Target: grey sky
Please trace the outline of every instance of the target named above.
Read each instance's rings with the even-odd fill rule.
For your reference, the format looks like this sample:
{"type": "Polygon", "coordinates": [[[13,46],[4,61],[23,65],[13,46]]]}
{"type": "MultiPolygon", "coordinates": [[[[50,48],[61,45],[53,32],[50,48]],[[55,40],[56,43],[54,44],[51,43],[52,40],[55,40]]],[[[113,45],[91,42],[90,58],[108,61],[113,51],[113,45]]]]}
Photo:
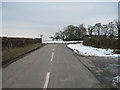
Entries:
{"type": "Polygon", "coordinates": [[[16,3],[12,2],[4,2],[3,1],[2,6],[3,32],[3,36],[11,36],[30,37],[39,37],[40,34],[43,34],[45,39],[46,38],[47,38],[54,35],[54,33],[58,31],[63,30],[64,27],[71,24],[76,25],[82,24],[83,23],[85,25],[94,25],[96,22],[107,23],[110,21],[114,21],[113,20],[118,18],[118,3],[116,2],[107,3],[105,2],[96,2],[98,3],[92,2],[84,2],[86,3],[80,2],[56,2],[58,3],[52,2],[44,2],[46,3],[40,2],[26,2],[21,3],[21,2],[16,3]]]}

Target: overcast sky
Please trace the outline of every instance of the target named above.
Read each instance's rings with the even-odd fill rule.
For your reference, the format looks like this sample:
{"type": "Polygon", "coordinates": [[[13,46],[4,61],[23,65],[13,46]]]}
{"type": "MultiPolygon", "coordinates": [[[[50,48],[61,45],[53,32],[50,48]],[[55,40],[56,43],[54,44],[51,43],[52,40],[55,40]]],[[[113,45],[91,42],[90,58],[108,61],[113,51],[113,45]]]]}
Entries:
{"type": "Polygon", "coordinates": [[[2,5],[2,15],[3,23],[2,21],[3,27],[3,33],[2,31],[3,36],[10,36],[25,37],[29,37],[33,38],[35,37],[39,37],[40,34],[43,34],[44,38],[47,38],[54,35],[54,33],[58,31],[63,30],[64,27],[68,25],[77,25],[81,24],[88,25],[93,25],[97,22],[105,23],[105,24],[118,18],[118,3],[116,2],[83,2],[59,2],[36,2],[3,2],[2,5]]]}

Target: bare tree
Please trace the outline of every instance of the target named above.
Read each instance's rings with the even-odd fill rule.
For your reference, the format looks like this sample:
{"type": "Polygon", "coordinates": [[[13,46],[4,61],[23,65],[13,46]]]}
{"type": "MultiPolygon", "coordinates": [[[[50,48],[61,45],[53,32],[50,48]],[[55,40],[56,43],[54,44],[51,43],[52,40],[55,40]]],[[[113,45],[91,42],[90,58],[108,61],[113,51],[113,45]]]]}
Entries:
{"type": "Polygon", "coordinates": [[[120,23],[116,20],[112,21],[115,23],[115,33],[114,34],[118,36],[118,32],[120,32],[119,29],[120,31],[120,23]]]}
{"type": "Polygon", "coordinates": [[[92,31],[93,33],[94,26],[89,25],[88,27],[88,31],[90,38],[92,35],[92,31]]]}
{"type": "Polygon", "coordinates": [[[100,35],[101,23],[97,23],[96,22],[95,27],[97,31],[98,36],[100,36],[100,35]]]}
{"type": "Polygon", "coordinates": [[[56,40],[61,39],[61,37],[60,32],[56,32],[55,34],[55,38],[56,40]]]}
{"type": "Polygon", "coordinates": [[[80,34],[82,40],[83,38],[86,34],[86,28],[82,25],[84,24],[80,24],[79,27],[81,33],[80,34]]]}
{"type": "Polygon", "coordinates": [[[108,36],[108,25],[103,24],[101,28],[102,29],[101,34],[101,35],[108,36]]]}
{"type": "Polygon", "coordinates": [[[114,26],[113,22],[110,22],[108,23],[109,31],[110,36],[114,36],[114,26]]]}

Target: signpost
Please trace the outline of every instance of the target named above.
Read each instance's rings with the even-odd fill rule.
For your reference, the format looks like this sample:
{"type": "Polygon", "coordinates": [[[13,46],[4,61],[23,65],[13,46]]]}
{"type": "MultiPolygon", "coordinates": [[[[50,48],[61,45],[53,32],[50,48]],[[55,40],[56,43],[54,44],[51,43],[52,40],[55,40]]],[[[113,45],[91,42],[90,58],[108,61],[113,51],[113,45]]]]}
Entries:
{"type": "Polygon", "coordinates": [[[41,33],[40,38],[41,38],[41,42],[42,44],[42,39],[43,35],[41,33]]]}

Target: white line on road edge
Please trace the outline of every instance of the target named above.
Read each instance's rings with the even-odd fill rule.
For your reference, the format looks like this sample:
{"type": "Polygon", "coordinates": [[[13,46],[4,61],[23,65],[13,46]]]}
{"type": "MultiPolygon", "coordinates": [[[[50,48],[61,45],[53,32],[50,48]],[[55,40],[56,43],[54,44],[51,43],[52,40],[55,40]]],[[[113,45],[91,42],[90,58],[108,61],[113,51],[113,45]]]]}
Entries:
{"type": "Polygon", "coordinates": [[[52,52],[51,63],[53,60],[54,52],[52,52]]]}
{"type": "Polygon", "coordinates": [[[46,89],[48,86],[50,76],[50,72],[47,72],[46,77],[45,83],[43,88],[46,89]]]}

